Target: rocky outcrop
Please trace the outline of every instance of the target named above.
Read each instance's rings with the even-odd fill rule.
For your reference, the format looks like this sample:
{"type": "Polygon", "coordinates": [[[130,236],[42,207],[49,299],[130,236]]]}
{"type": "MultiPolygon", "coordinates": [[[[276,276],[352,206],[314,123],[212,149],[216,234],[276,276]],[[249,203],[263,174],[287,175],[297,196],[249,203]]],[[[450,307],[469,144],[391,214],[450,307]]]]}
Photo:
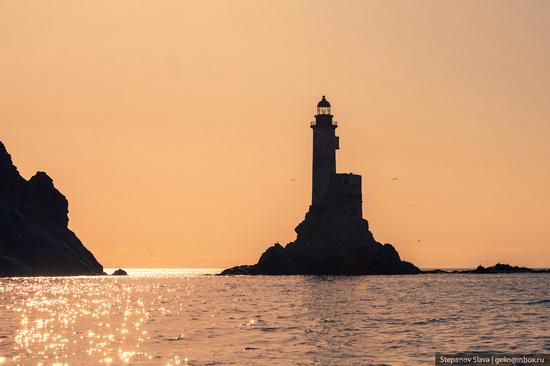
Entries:
{"type": "Polygon", "coordinates": [[[266,250],[256,264],[234,267],[223,271],[221,275],[360,275],[415,274],[420,273],[420,269],[408,262],[402,261],[398,253],[391,244],[379,244],[374,238],[365,219],[351,218],[336,214],[308,212],[304,221],[296,227],[297,239],[284,247],[277,243],[266,250]]]}
{"type": "Polygon", "coordinates": [[[479,265],[476,269],[472,269],[447,271],[439,269],[429,270],[422,271],[422,274],[505,274],[528,273],[550,273],[550,269],[535,269],[524,267],[514,266],[507,264],[498,263],[494,266],[486,267],[479,265]]]}
{"type": "Polygon", "coordinates": [[[126,276],[128,275],[126,271],[122,269],[118,268],[120,269],[115,270],[112,274],[114,276],[126,276]]]}
{"type": "Polygon", "coordinates": [[[28,181],[21,177],[4,146],[0,141],[0,276],[46,276],[69,275],[90,275],[103,274],[103,268],[90,251],[86,249],[74,233],[68,229],[68,203],[66,198],[54,187],[52,179],[44,172],[38,172],[28,181]]]}
{"type": "Polygon", "coordinates": [[[550,273],[550,270],[546,269],[533,269],[525,267],[514,266],[507,264],[498,263],[494,266],[486,267],[480,265],[475,269],[473,270],[457,271],[457,273],[463,273],[486,274],[497,274],[520,273],[550,273]]]}
{"type": "Polygon", "coordinates": [[[463,273],[474,273],[479,274],[496,273],[500,274],[511,273],[546,273],[550,271],[546,270],[538,270],[525,267],[513,266],[506,264],[497,263],[497,264],[493,266],[487,267],[480,265],[474,270],[468,271],[463,271],[463,273]]]}

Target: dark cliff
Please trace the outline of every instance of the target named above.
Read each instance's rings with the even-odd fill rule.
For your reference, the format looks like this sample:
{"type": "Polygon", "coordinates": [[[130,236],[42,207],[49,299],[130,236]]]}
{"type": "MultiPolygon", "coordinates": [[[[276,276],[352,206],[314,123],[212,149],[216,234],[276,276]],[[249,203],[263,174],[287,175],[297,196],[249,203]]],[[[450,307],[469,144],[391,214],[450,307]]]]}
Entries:
{"type": "Polygon", "coordinates": [[[52,179],[44,172],[38,172],[28,181],[21,177],[4,145],[0,141],[0,276],[33,276],[86,275],[103,274],[103,268],[90,251],[86,249],[74,233],[68,229],[68,203],[66,198],[54,187],[52,179]]]}

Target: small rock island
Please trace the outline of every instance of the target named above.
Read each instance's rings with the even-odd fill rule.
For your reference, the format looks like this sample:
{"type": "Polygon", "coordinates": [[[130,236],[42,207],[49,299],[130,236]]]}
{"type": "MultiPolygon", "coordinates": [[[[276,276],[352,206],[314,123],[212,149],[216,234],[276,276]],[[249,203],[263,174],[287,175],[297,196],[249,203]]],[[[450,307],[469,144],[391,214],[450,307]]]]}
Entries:
{"type": "Polygon", "coordinates": [[[72,231],[68,229],[68,201],[54,186],[51,178],[45,172],[37,172],[32,178],[27,181],[20,175],[4,145],[0,141],[0,277],[17,276],[51,276],[74,275],[103,275],[103,267],[72,231]]]}
{"type": "Polygon", "coordinates": [[[127,276],[128,274],[125,270],[118,268],[120,269],[115,270],[112,274],[114,276],[127,276]]]}
{"type": "Polygon", "coordinates": [[[335,132],[337,125],[333,120],[330,104],[324,96],[317,106],[317,113],[311,125],[313,132],[313,162],[312,201],[304,220],[296,227],[297,239],[284,247],[277,243],[265,251],[256,264],[239,266],[224,270],[220,275],[365,275],[416,274],[421,273],[420,269],[408,262],[402,260],[394,247],[390,244],[381,244],[376,241],[369,229],[368,221],[362,217],[362,184],[360,175],[349,173],[336,173],[336,152],[339,148],[339,139],[335,132]]]}

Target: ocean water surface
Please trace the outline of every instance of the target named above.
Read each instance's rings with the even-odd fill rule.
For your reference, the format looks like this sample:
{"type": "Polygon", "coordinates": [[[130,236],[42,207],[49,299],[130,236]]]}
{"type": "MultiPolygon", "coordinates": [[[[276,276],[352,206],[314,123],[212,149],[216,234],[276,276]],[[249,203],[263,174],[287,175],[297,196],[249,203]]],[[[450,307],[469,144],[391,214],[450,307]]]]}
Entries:
{"type": "Polygon", "coordinates": [[[285,277],[224,277],[210,275],[220,271],[215,269],[189,270],[129,270],[129,277],[8,278],[0,279],[0,365],[408,365],[432,365],[435,352],[484,351],[550,353],[550,274],[476,275],[440,275],[343,277],[291,276],[285,277]]]}

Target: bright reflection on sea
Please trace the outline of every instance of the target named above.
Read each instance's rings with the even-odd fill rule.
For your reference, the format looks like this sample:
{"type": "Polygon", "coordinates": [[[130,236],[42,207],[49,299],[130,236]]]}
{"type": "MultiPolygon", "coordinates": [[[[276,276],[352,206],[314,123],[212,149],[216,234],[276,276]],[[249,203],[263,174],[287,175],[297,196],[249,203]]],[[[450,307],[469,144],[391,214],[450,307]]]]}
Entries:
{"type": "Polygon", "coordinates": [[[0,280],[0,365],[213,365],[217,364],[254,365],[405,365],[432,364],[435,352],[486,351],[550,352],[550,275],[440,275],[348,277],[223,277],[207,275],[217,270],[129,270],[130,277],[9,278],[0,280]]]}

